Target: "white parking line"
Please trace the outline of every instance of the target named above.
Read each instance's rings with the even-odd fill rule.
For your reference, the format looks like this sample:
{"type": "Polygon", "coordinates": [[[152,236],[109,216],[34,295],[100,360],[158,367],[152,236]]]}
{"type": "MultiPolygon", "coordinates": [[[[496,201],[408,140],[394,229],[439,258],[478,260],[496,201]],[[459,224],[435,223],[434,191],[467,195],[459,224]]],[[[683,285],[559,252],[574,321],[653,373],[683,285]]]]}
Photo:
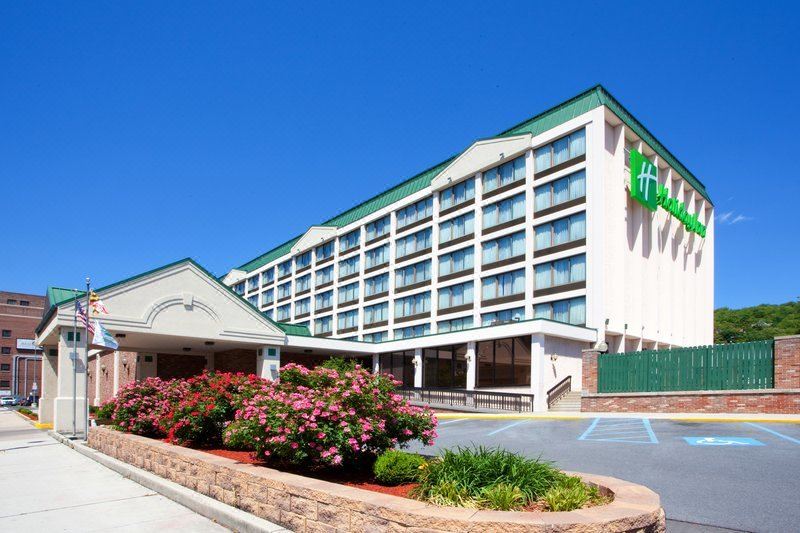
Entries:
{"type": "Polygon", "coordinates": [[[529,422],[526,420],[522,420],[511,424],[493,431],[487,434],[487,436],[491,436],[506,430],[524,423],[529,422]]]}
{"type": "Polygon", "coordinates": [[[467,419],[453,419],[455,420],[451,420],[437,424],[440,426],[442,426],[454,423],[460,422],[465,420],[467,419]]]}
{"type": "Polygon", "coordinates": [[[768,428],[752,422],[747,422],[748,425],[752,426],[779,437],[794,443],[800,445],[800,440],[794,438],[783,434],[768,428]]]}

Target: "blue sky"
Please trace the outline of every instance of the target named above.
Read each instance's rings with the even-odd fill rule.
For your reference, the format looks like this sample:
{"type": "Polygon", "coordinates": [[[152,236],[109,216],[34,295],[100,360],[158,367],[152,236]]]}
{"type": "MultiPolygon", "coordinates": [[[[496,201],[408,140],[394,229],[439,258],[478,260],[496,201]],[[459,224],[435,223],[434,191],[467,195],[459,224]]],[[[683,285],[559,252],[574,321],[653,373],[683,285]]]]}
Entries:
{"type": "Polygon", "coordinates": [[[0,285],[1,289],[42,293],[48,285],[79,286],[87,274],[100,286],[189,255],[219,275],[326,219],[467,147],[474,139],[491,135],[601,82],[707,185],[716,207],[716,306],[737,306],[793,300],[800,296],[797,268],[800,258],[796,133],[800,47],[793,33],[800,23],[797,8],[788,3],[684,3],[661,9],[653,3],[499,3],[481,2],[369,4],[299,3],[59,3],[5,2],[0,5],[0,175],[4,211],[0,285]]]}

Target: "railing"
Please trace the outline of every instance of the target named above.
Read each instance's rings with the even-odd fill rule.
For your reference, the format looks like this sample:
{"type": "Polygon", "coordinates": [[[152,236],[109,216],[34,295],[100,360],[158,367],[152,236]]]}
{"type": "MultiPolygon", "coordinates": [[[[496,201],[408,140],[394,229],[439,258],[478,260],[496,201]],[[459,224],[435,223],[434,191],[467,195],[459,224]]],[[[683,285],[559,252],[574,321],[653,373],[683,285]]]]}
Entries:
{"type": "Polygon", "coordinates": [[[571,391],[571,374],[562,380],[547,391],[547,404],[549,408],[559,400],[564,395],[571,391]]]}
{"type": "Polygon", "coordinates": [[[533,412],[534,395],[529,394],[509,393],[490,391],[438,388],[403,388],[398,391],[404,398],[410,401],[427,404],[436,407],[461,407],[471,409],[484,409],[522,412],[533,412]]]}
{"type": "Polygon", "coordinates": [[[774,386],[773,340],[723,345],[718,345],[616,354],[603,354],[598,357],[598,392],[604,393],[629,392],[650,392],[707,390],[768,389],[774,386]]]}

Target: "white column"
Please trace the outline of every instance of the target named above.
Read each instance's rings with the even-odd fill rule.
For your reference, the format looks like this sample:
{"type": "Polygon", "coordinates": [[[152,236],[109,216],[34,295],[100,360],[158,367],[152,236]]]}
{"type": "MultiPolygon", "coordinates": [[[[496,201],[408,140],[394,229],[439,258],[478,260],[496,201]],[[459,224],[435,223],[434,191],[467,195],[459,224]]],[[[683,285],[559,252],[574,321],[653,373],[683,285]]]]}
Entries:
{"type": "Polygon", "coordinates": [[[73,426],[77,433],[85,433],[86,418],[84,410],[85,406],[86,390],[85,375],[86,369],[81,353],[85,349],[86,335],[86,330],[77,330],[81,340],[74,347],[72,341],[67,341],[67,334],[72,332],[72,328],[61,328],[60,333],[58,350],[57,395],[54,400],[54,411],[53,422],[55,431],[73,434],[73,426]],[[73,389],[75,393],[75,403],[73,399],[73,389]]]}
{"type": "MultiPolygon", "coordinates": [[[[58,379],[57,375],[58,363],[58,359],[57,355],[50,355],[50,351],[53,347],[43,347],[42,370],[42,378],[40,396],[38,404],[38,417],[40,423],[48,424],[52,424],[54,420],[54,400],[57,396],[58,388],[58,379]]],[[[56,353],[58,349],[55,347],[56,353]]]]}
{"type": "Polygon", "coordinates": [[[278,378],[278,371],[280,367],[280,347],[276,346],[265,346],[260,351],[257,363],[257,372],[260,377],[273,380],[278,378]]]}
{"type": "Polygon", "coordinates": [[[98,406],[101,404],[100,381],[103,376],[103,373],[101,369],[101,353],[103,352],[99,352],[95,355],[96,361],[96,366],[95,370],[96,374],[95,384],[94,399],[93,405],[98,406]]]}
{"type": "Polygon", "coordinates": [[[547,411],[547,402],[545,384],[545,372],[546,366],[545,357],[545,343],[544,334],[540,333],[536,333],[531,336],[531,391],[534,396],[534,411],[538,412],[547,411]]]}
{"type": "Polygon", "coordinates": [[[474,390],[476,385],[477,371],[477,361],[476,344],[473,340],[467,343],[466,359],[467,363],[466,386],[466,390],[474,390]]]}
{"type": "Polygon", "coordinates": [[[119,388],[120,376],[120,370],[121,366],[120,355],[119,351],[115,351],[113,359],[113,382],[112,395],[115,396],[119,388]]]}
{"type": "Polygon", "coordinates": [[[414,387],[422,387],[423,383],[423,365],[422,348],[416,348],[414,358],[414,387]]]}
{"type": "Polygon", "coordinates": [[[380,365],[380,358],[379,354],[373,354],[372,356],[372,360],[373,374],[377,374],[381,372],[380,365]]]}
{"type": "Polygon", "coordinates": [[[204,356],[206,361],[205,368],[206,370],[210,371],[214,371],[215,367],[214,355],[213,353],[204,356]]]}

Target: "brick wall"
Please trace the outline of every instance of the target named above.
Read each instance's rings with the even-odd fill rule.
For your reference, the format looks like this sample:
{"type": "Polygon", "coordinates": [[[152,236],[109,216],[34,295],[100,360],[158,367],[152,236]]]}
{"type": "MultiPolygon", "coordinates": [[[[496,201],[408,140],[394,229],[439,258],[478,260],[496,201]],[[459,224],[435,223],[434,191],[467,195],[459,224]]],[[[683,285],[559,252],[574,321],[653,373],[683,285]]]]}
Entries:
{"type": "Polygon", "coordinates": [[[220,372],[242,372],[248,374],[255,374],[257,369],[257,352],[253,349],[249,350],[243,349],[238,350],[230,350],[223,352],[216,353],[214,356],[214,370],[220,372]]]}
{"type": "Polygon", "coordinates": [[[159,353],[157,357],[157,376],[165,380],[177,378],[187,378],[202,373],[206,366],[206,356],[178,354],[163,354],[159,353]]]}
{"type": "Polygon", "coordinates": [[[696,391],[652,393],[597,393],[597,351],[587,349],[583,353],[583,388],[581,402],[581,410],[587,412],[653,412],[676,413],[755,413],[800,414],[800,336],[776,337],[774,351],[774,388],[745,391],[738,390],[726,391],[696,391]]]}
{"type": "Polygon", "coordinates": [[[122,433],[101,426],[90,429],[89,446],[101,452],[170,480],[188,488],[300,533],[346,531],[370,533],[408,531],[434,533],[458,531],[493,531],[542,533],[555,531],[592,533],[606,531],[661,533],[665,530],[665,518],[658,495],[645,487],[613,478],[579,474],[588,482],[614,493],[614,502],[573,512],[545,513],[508,512],[432,506],[415,500],[386,495],[248,464],[147,438],[122,433]]]}
{"type": "Polygon", "coordinates": [[[16,370],[16,381],[14,377],[15,373],[14,364],[15,356],[33,356],[38,354],[32,350],[17,350],[17,339],[35,339],[34,331],[44,313],[44,296],[0,291],[0,330],[10,331],[9,337],[0,337],[0,391],[10,391],[22,396],[31,391],[33,383],[36,382],[40,392],[42,387],[41,380],[41,362],[28,359],[27,366],[27,381],[25,377],[26,362],[19,359],[16,370]],[[18,305],[22,301],[29,302],[26,306],[18,305]]]}

